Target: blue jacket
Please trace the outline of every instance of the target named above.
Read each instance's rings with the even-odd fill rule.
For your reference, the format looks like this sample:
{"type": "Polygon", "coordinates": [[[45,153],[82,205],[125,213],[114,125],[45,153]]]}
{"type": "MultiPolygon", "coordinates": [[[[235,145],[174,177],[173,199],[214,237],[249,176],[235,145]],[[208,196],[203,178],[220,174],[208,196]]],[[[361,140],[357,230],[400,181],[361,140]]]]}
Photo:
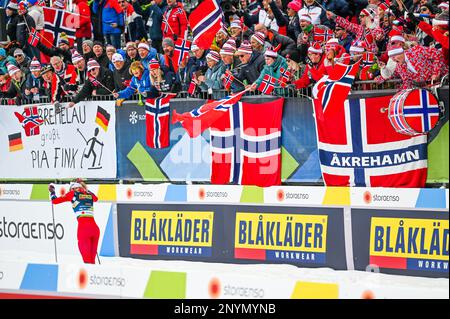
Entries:
{"type": "Polygon", "coordinates": [[[148,70],[148,65],[151,60],[154,59],[158,60],[158,61],[161,66],[165,66],[165,62],[164,57],[160,54],[158,54],[156,49],[152,47],[151,47],[149,52],[146,57],[140,60],[146,70],[148,70]]]}
{"type": "Polygon", "coordinates": [[[152,86],[150,81],[149,72],[148,70],[144,70],[144,72],[141,77],[140,79],[139,79],[134,76],[132,78],[130,83],[128,87],[117,93],[119,94],[119,98],[123,98],[126,99],[132,96],[136,91],[141,94],[144,93],[143,95],[146,96],[148,95],[148,92],[152,90],[152,86]]]}
{"type": "Polygon", "coordinates": [[[149,19],[152,19],[152,24],[150,28],[150,38],[154,41],[161,41],[163,37],[161,28],[162,22],[162,17],[164,12],[165,12],[167,4],[165,0],[163,0],[163,2],[159,5],[155,4],[150,6],[148,10],[149,10],[149,19]]]}
{"type": "Polygon", "coordinates": [[[118,34],[122,33],[122,28],[124,25],[124,16],[123,12],[118,3],[117,0],[94,0],[92,8],[93,13],[97,14],[102,10],[102,24],[103,34],[118,34]],[[115,23],[119,26],[115,28],[110,25],[115,23]]]}

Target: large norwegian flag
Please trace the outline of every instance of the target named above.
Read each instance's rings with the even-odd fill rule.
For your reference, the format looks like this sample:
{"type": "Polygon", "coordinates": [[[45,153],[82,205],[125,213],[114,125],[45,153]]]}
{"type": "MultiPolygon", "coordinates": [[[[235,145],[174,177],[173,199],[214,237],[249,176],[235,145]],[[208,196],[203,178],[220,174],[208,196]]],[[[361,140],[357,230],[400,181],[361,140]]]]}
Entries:
{"type": "Polygon", "coordinates": [[[281,124],[284,98],[279,98],[273,101],[255,104],[244,102],[239,102],[232,105],[224,116],[216,121],[210,130],[212,159],[211,174],[211,184],[229,184],[254,185],[265,187],[281,184],[281,124]]]}
{"type": "Polygon", "coordinates": [[[146,144],[151,148],[165,148],[169,146],[169,126],[170,108],[169,104],[171,99],[177,95],[173,93],[166,93],[156,98],[146,99],[145,105],[146,113],[146,144]]]}
{"type": "Polygon", "coordinates": [[[180,122],[190,137],[194,138],[201,134],[225,114],[232,105],[238,102],[247,90],[236,93],[216,101],[213,100],[190,112],[179,114],[174,110],[172,117],[172,123],[180,122]]]}
{"type": "MultiPolygon", "coordinates": [[[[347,99],[351,84],[347,81],[344,85],[339,85],[339,81],[331,81],[319,89],[318,96],[314,100],[314,108],[318,141],[319,157],[323,178],[327,186],[393,187],[424,187],[427,173],[427,139],[425,135],[410,137],[396,132],[391,125],[386,113],[380,112],[380,108],[386,108],[389,104],[391,96],[362,99],[347,99]],[[324,110],[322,104],[324,93],[329,85],[334,85],[333,90],[329,91],[326,100],[326,109],[324,110]]],[[[346,76],[354,74],[352,69],[349,73],[345,72],[346,76]]]]}
{"type": "Polygon", "coordinates": [[[193,35],[193,42],[197,44],[201,48],[205,49],[209,49],[217,32],[222,28],[223,22],[223,13],[220,4],[220,0],[205,0],[197,6],[190,14],[189,19],[189,23],[191,27],[193,35]]]}
{"type": "Polygon", "coordinates": [[[56,47],[58,43],[58,39],[62,32],[66,33],[66,34],[72,47],[75,40],[75,33],[77,28],[79,28],[79,23],[80,19],[79,14],[73,13],[68,11],[56,9],[48,7],[43,7],[44,15],[44,38],[47,40],[42,43],[50,48],[50,43],[56,47]]]}
{"type": "Polygon", "coordinates": [[[176,40],[174,44],[174,48],[172,60],[175,71],[176,73],[178,70],[179,66],[182,61],[189,57],[189,53],[191,45],[191,41],[180,38],[176,40]]]}

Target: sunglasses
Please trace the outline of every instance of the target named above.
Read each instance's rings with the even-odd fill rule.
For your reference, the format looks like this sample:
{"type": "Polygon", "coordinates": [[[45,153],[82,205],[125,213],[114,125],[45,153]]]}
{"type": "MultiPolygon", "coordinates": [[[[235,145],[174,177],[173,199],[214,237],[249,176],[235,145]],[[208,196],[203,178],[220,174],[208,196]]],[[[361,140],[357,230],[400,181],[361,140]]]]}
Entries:
{"type": "Polygon", "coordinates": [[[238,55],[239,59],[240,58],[244,57],[244,55],[238,55]]]}
{"type": "Polygon", "coordinates": [[[423,12],[428,11],[428,8],[422,8],[421,7],[420,12],[423,12]]]}
{"type": "Polygon", "coordinates": [[[359,18],[363,18],[367,16],[365,15],[359,15],[359,18]]]}
{"type": "Polygon", "coordinates": [[[14,55],[14,58],[17,58],[23,56],[19,54],[20,55],[14,55]]]}

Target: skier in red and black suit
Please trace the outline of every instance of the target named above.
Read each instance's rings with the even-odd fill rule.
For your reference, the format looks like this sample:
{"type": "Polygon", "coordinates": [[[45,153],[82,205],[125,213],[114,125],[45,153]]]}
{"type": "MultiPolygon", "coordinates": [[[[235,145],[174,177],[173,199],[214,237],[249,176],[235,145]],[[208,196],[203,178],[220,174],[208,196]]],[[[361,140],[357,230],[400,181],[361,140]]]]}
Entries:
{"type": "Polygon", "coordinates": [[[69,192],[58,198],[55,193],[55,188],[53,184],[49,184],[48,188],[51,196],[52,203],[57,204],[65,202],[71,202],[73,210],[76,216],[78,222],[77,237],[79,250],[85,263],[95,264],[95,260],[100,233],[100,231],[94,219],[94,214],[93,203],[97,201],[98,199],[96,195],[87,189],[86,185],[81,179],[77,179],[70,184],[69,192]]]}

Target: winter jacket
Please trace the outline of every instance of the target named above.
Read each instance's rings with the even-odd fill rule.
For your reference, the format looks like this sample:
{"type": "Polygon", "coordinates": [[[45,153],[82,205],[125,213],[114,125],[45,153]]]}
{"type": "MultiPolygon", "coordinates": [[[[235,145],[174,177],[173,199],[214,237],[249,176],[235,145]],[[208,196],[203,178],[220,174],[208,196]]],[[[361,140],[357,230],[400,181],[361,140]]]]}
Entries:
{"type": "Polygon", "coordinates": [[[22,76],[21,80],[18,82],[12,79],[8,91],[4,92],[0,92],[0,97],[7,98],[15,98],[16,105],[20,105],[27,104],[30,102],[28,98],[25,93],[26,85],[26,80],[25,76],[22,76]]]}
{"type": "Polygon", "coordinates": [[[303,7],[298,12],[299,19],[302,15],[308,15],[310,16],[312,20],[312,24],[316,25],[320,24],[325,25],[330,28],[331,24],[329,20],[328,20],[326,16],[326,12],[318,6],[314,4],[310,6],[309,6],[305,3],[303,7]]]}
{"type": "Polygon", "coordinates": [[[86,38],[90,39],[92,37],[91,24],[91,11],[89,6],[87,2],[87,0],[73,0],[73,3],[77,5],[76,8],[76,13],[80,14],[79,27],[80,28],[76,29],[76,33],[75,34],[76,38],[86,38]]]}
{"type": "Polygon", "coordinates": [[[58,47],[54,47],[50,48],[40,42],[39,41],[36,47],[44,54],[51,57],[54,56],[60,56],[63,60],[64,63],[68,64],[72,64],[72,55],[70,51],[71,50],[62,50],[62,49],[58,47]]]}
{"type": "Polygon", "coordinates": [[[114,88],[114,81],[112,72],[109,70],[101,67],[99,74],[95,80],[92,80],[88,78],[80,91],[72,100],[72,102],[77,103],[81,101],[86,100],[86,98],[91,97],[94,90],[96,91],[96,95],[110,95],[114,88]]]}
{"type": "Polygon", "coordinates": [[[163,39],[162,28],[161,30],[163,12],[164,13],[165,12],[167,5],[166,1],[165,0],[159,5],[155,4],[150,6],[149,11],[149,20],[151,21],[150,32],[150,36],[151,40],[156,41],[160,41],[163,39]]]}
{"type": "Polygon", "coordinates": [[[288,66],[285,58],[279,55],[278,55],[277,59],[270,66],[266,64],[263,69],[256,82],[258,88],[266,74],[271,76],[275,78],[275,79],[279,79],[280,75],[280,68],[288,69],[288,66]]]}
{"type": "Polygon", "coordinates": [[[154,59],[158,60],[159,64],[162,66],[166,65],[165,64],[165,60],[163,56],[164,55],[159,54],[156,49],[151,47],[146,57],[140,60],[145,69],[149,70],[148,69],[148,66],[151,60],[154,59]]]}
{"type": "Polygon", "coordinates": [[[10,64],[17,65],[17,63],[15,59],[11,56],[6,54],[6,52],[4,48],[0,48],[0,56],[2,56],[4,58],[0,60],[0,71],[5,74],[8,73],[7,64],[10,64]]]}
{"type": "MultiPolygon", "coordinates": [[[[38,88],[39,90],[39,95],[42,96],[46,94],[44,86],[44,80],[40,77],[36,78],[31,72],[27,75],[25,87],[29,90],[33,88],[38,88]]],[[[28,97],[31,99],[33,97],[33,93],[29,93],[31,94],[28,97]]]]}
{"type": "Polygon", "coordinates": [[[189,57],[188,61],[186,64],[185,68],[179,68],[180,77],[182,80],[183,89],[187,89],[191,81],[192,77],[192,76],[195,72],[199,72],[203,74],[205,74],[208,68],[207,65],[206,60],[206,56],[208,52],[206,49],[202,57],[198,59],[195,56],[189,57]]]}
{"type": "Polygon", "coordinates": [[[17,41],[21,44],[22,48],[24,48],[28,45],[29,29],[36,28],[35,22],[33,18],[28,14],[23,15],[19,17],[16,30],[16,37],[17,41]]]}
{"type": "Polygon", "coordinates": [[[187,15],[183,8],[182,4],[176,1],[176,6],[172,7],[167,6],[165,11],[163,15],[163,21],[161,25],[162,35],[163,33],[163,38],[168,37],[175,39],[176,38],[185,38],[186,33],[188,25],[187,15]]]}
{"type": "MultiPolygon", "coordinates": [[[[255,82],[258,78],[262,71],[265,65],[264,55],[258,52],[253,51],[250,59],[248,63],[239,68],[238,67],[238,72],[235,76],[239,81],[244,83],[251,84],[255,82]]],[[[241,86],[242,89],[242,83],[241,86]]]]}
{"type": "Polygon", "coordinates": [[[111,34],[118,34],[122,33],[122,29],[124,25],[124,18],[123,9],[119,5],[117,0],[94,0],[92,11],[95,15],[101,10],[102,20],[102,31],[104,35],[111,34]],[[113,22],[117,24],[117,28],[112,26],[113,22]]]}
{"type": "Polygon", "coordinates": [[[17,31],[17,25],[19,18],[18,14],[17,13],[13,13],[7,20],[6,29],[6,31],[10,41],[14,41],[17,40],[17,34],[16,29],[17,31]]]}
{"type": "Polygon", "coordinates": [[[143,95],[145,97],[149,94],[152,87],[151,84],[149,76],[149,71],[145,69],[143,73],[140,78],[133,76],[130,83],[128,87],[123,90],[119,92],[119,98],[121,98],[126,99],[130,97],[135,93],[139,93],[143,95]]]}
{"type": "Polygon", "coordinates": [[[284,36],[280,34],[275,31],[269,30],[267,36],[267,40],[271,43],[274,48],[278,46],[280,43],[281,47],[278,53],[284,57],[288,54],[292,55],[294,51],[297,51],[296,44],[290,37],[284,36]]]}
{"type": "MultiPolygon", "coordinates": [[[[95,56],[95,54],[94,53],[93,59],[97,61],[100,65],[101,67],[108,68],[108,66],[110,62],[105,52],[103,52],[99,57],[95,56]]],[[[87,59],[86,61],[88,61],[87,59]]]]}
{"type": "Polygon", "coordinates": [[[205,81],[200,84],[199,86],[203,91],[207,91],[209,87],[210,88],[214,90],[218,90],[223,89],[222,79],[221,78],[222,76],[225,72],[226,68],[222,61],[220,61],[212,68],[208,68],[204,76],[205,76],[205,81]]]}
{"type": "Polygon", "coordinates": [[[116,69],[113,72],[115,90],[117,91],[124,90],[129,84],[131,80],[132,76],[129,72],[130,63],[129,61],[125,61],[123,66],[120,70],[116,69]]]}

